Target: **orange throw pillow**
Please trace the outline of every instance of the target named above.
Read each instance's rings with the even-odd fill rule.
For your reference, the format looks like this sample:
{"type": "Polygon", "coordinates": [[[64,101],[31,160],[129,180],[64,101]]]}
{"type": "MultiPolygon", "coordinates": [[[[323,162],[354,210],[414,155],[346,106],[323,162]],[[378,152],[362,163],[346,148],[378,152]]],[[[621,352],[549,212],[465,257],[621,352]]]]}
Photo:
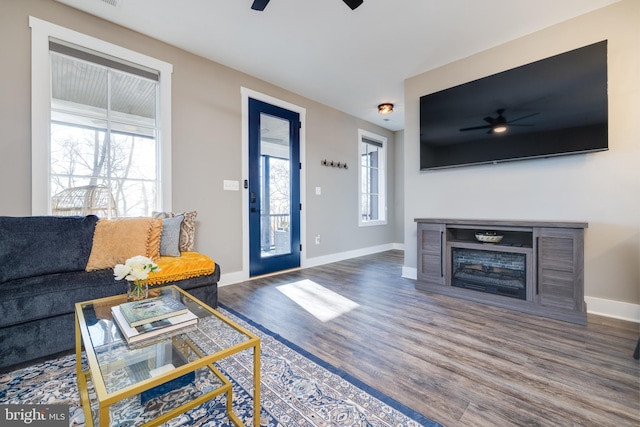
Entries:
{"type": "Polygon", "coordinates": [[[129,258],[139,255],[147,256],[155,261],[160,257],[160,241],[162,230],[162,218],[121,218],[117,219],[101,219],[97,224],[95,229],[91,253],[85,271],[90,271],[113,268],[117,264],[122,264],[129,258]]]}

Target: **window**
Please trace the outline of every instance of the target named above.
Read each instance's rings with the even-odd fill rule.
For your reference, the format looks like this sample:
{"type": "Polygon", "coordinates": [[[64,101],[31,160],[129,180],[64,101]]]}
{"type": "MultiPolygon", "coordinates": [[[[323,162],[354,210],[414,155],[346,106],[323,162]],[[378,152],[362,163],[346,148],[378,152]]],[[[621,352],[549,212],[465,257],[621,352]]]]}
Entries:
{"type": "Polygon", "coordinates": [[[153,210],[170,210],[170,81],[171,65],[36,19],[31,17],[33,68],[32,87],[33,99],[32,131],[33,163],[33,214],[80,215],[93,213],[104,217],[149,216],[153,210]]]}
{"type": "Polygon", "coordinates": [[[386,224],[386,148],[387,138],[359,129],[360,181],[360,207],[359,226],[372,225],[379,225],[386,224]]]}

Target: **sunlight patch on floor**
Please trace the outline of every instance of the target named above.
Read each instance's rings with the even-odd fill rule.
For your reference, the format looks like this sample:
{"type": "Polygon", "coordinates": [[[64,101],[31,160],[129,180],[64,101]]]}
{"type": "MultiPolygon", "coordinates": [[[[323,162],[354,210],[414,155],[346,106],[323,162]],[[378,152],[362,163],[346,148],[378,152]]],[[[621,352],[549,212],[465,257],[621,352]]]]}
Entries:
{"type": "Polygon", "coordinates": [[[277,289],[322,322],[327,322],[358,307],[358,304],[310,280],[307,279],[279,286],[277,286],[277,289]]]}

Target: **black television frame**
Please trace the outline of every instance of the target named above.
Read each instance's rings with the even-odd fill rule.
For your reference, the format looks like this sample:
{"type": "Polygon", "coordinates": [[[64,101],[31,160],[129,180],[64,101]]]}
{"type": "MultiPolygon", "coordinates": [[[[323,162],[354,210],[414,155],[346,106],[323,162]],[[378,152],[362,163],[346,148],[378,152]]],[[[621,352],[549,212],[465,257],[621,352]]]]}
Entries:
{"type": "Polygon", "coordinates": [[[420,97],[420,170],[429,170],[483,164],[602,151],[608,150],[607,44],[605,40],[593,44],[424,96],[420,97]],[[500,109],[507,121],[514,120],[507,132],[500,134],[493,133],[488,129],[459,131],[466,128],[490,125],[486,118],[496,118],[500,109]]]}

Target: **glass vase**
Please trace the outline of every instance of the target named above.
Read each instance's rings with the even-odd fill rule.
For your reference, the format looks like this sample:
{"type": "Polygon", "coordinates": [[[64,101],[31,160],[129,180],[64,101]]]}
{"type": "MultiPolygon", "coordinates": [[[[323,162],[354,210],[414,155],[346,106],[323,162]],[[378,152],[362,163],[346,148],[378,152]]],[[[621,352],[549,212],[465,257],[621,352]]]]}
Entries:
{"type": "Polygon", "coordinates": [[[128,291],[127,293],[128,301],[136,301],[146,299],[148,296],[148,284],[146,280],[137,280],[133,281],[128,281],[128,291]]]}

